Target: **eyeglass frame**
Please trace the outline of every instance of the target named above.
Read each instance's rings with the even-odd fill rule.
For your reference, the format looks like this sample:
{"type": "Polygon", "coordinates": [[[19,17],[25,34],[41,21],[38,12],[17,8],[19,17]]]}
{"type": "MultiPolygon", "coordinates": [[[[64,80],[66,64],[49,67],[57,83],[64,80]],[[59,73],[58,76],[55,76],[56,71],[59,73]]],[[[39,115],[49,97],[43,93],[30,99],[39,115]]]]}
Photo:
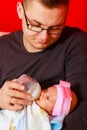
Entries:
{"type": "Polygon", "coordinates": [[[52,26],[48,28],[47,29],[42,27],[38,27],[32,24],[31,23],[25,12],[25,9],[23,4],[22,2],[22,6],[24,11],[24,16],[26,21],[27,29],[32,31],[35,32],[39,33],[43,31],[43,30],[47,30],[47,33],[53,35],[60,35],[64,27],[64,23],[63,23],[60,25],[56,25],[59,26],[61,27],[62,26],[62,29],[51,29],[51,28],[56,26],[52,26]],[[33,30],[29,28],[30,24],[32,27],[37,27],[37,28],[42,30],[40,31],[33,30]],[[56,30],[61,31],[59,33],[55,34],[49,31],[52,30],[56,30]],[[29,22],[29,23],[28,24],[28,22],[29,22]]]}

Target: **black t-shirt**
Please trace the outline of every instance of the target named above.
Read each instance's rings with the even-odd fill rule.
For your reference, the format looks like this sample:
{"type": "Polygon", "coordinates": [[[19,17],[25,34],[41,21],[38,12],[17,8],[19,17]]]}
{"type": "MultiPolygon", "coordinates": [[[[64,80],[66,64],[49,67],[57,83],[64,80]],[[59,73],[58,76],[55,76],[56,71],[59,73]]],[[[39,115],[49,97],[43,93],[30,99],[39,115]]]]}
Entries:
{"type": "Polygon", "coordinates": [[[23,41],[22,36],[23,38],[23,32],[21,31],[14,32],[8,35],[7,35],[0,37],[0,87],[6,80],[10,80],[19,77],[20,75],[24,73],[29,75],[33,77],[41,84],[42,88],[43,89],[44,89],[52,85],[59,83],[60,80],[65,80],[71,82],[71,87],[75,92],[78,98],[78,103],[77,107],[72,113],[67,116],[64,122],[64,126],[63,130],[86,130],[87,128],[87,33],[85,33],[80,30],[79,29],[66,27],[58,41],[52,45],[52,46],[45,50],[41,52],[30,53],[26,51],[23,45],[23,41]]]}

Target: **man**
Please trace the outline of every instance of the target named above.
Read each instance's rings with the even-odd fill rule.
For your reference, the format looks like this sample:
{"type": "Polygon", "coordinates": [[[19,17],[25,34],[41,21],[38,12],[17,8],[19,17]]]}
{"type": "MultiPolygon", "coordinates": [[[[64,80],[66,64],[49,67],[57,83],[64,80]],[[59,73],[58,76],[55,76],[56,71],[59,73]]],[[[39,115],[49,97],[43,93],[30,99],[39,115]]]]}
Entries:
{"type": "Polygon", "coordinates": [[[0,39],[0,87],[1,85],[0,94],[0,107],[3,109],[15,110],[19,110],[23,108],[23,105],[31,104],[31,95],[24,93],[25,86],[18,84],[17,80],[15,79],[23,73],[25,73],[33,77],[38,80],[42,87],[44,89],[51,85],[59,83],[59,80],[65,80],[71,82],[72,88],[76,93],[79,100],[78,105],[74,112],[65,118],[64,126],[63,130],[86,130],[87,126],[87,116],[86,112],[87,102],[87,88],[86,90],[87,82],[87,34],[78,29],[74,28],[65,27],[65,22],[68,10],[69,0],[24,0],[22,5],[19,1],[17,4],[17,10],[19,18],[22,19],[22,25],[23,31],[18,31],[2,37],[0,39]]]}

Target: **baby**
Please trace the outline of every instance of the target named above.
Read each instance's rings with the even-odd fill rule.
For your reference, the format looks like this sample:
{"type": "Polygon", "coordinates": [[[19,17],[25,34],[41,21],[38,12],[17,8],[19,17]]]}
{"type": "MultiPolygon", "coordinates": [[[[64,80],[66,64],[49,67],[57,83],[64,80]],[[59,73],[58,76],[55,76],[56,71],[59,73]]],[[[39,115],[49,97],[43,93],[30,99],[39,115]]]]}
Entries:
{"type": "MultiPolygon", "coordinates": [[[[32,105],[25,106],[23,110],[14,112],[14,111],[5,110],[1,110],[0,113],[0,130],[2,129],[5,130],[41,130],[59,130],[62,128],[62,124],[64,119],[66,115],[74,109],[77,103],[77,99],[75,94],[74,92],[70,90],[70,84],[69,82],[61,81],[60,80],[60,84],[54,85],[45,90],[40,91],[41,90],[40,87],[36,87],[39,86],[40,86],[38,82],[30,77],[26,75],[22,75],[22,80],[21,82],[19,77],[18,82],[23,83],[21,84],[27,85],[27,83],[30,83],[32,86],[31,82],[32,83],[31,81],[33,81],[35,87],[39,88],[39,93],[38,96],[36,94],[36,98],[31,98],[35,101],[32,102],[32,105]]],[[[32,95],[34,94],[30,92],[32,95]]]]}
{"type": "Polygon", "coordinates": [[[45,90],[42,91],[40,96],[36,102],[40,107],[41,108],[47,112],[50,116],[51,128],[53,130],[60,130],[62,127],[63,121],[65,117],[69,112],[73,111],[76,106],[77,102],[77,98],[74,92],[70,90],[70,84],[69,82],[61,81],[60,80],[60,84],[54,85],[45,90]]]}

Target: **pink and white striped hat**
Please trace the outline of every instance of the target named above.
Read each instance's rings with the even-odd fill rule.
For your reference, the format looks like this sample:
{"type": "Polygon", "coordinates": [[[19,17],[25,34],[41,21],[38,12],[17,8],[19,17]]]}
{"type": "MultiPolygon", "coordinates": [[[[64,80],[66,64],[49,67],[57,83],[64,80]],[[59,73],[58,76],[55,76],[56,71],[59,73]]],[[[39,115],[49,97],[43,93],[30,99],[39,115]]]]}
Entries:
{"type": "Polygon", "coordinates": [[[70,110],[70,107],[72,98],[72,94],[70,88],[70,83],[65,81],[60,81],[60,84],[55,85],[57,89],[57,98],[52,114],[52,116],[62,116],[63,115],[64,116],[68,114],[70,110]]]}

